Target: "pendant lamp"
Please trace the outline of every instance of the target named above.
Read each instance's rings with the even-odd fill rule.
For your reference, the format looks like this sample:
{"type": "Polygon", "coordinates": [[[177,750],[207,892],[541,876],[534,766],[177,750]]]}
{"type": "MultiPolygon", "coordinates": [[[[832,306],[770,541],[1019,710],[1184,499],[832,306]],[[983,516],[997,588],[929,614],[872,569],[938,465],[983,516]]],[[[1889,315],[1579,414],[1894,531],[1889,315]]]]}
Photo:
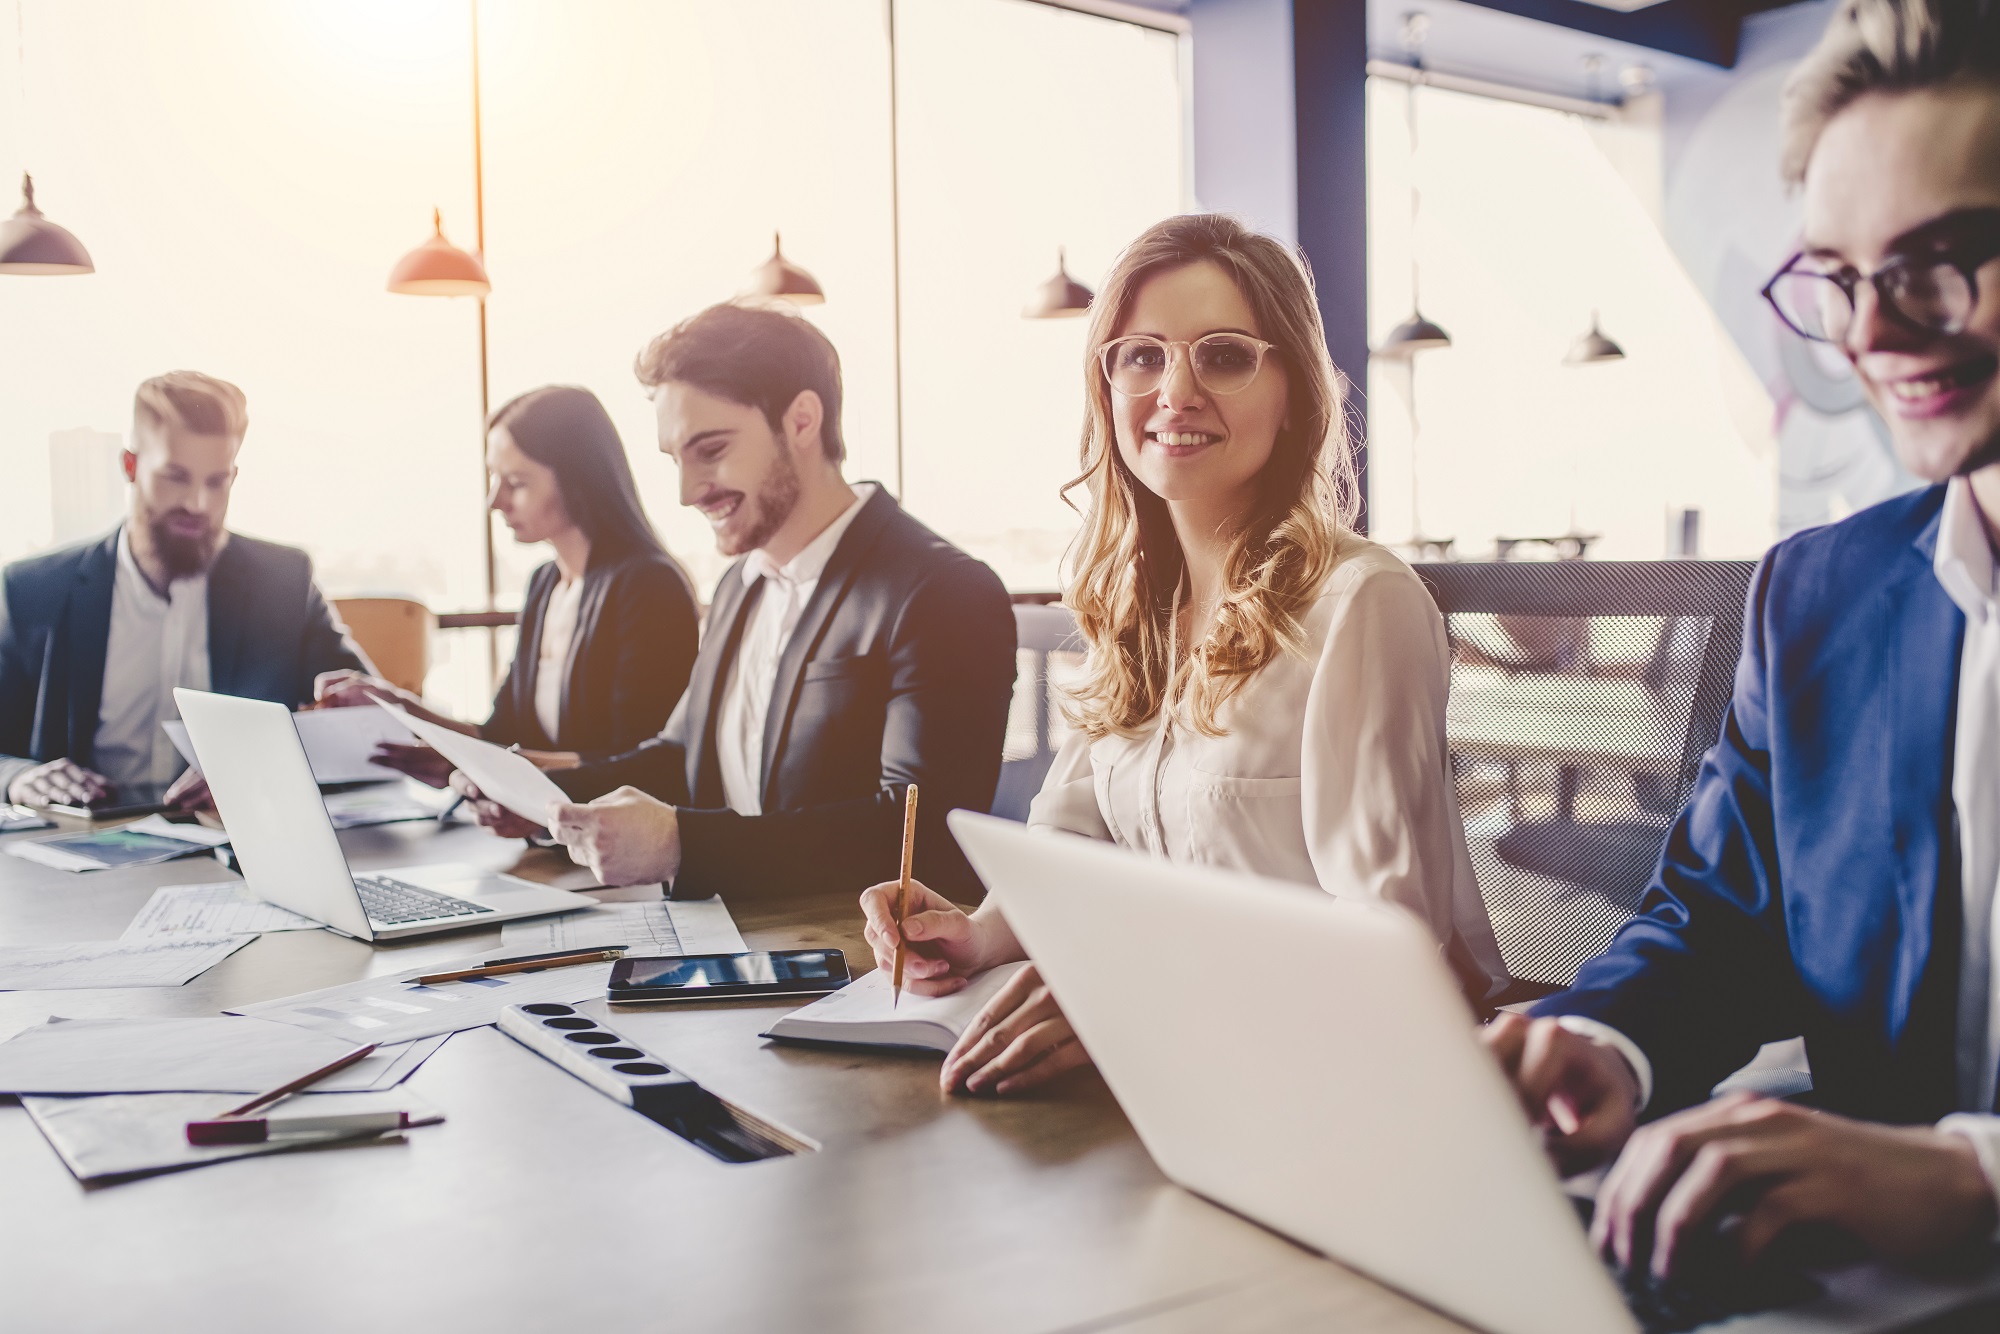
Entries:
{"type": "Polygon", "coordinates": [[[774,254],[754,272],[749,290],[752,295],[783,299],[797,305],[815,305],[825,303],[825,292],[810,273],[788,260],[782,253],[780,234],[774,232],[774,254]]]}
{"type": "Polygon", "coordinates": [[[1597,314],[1594,310],[1590,330],[1577,339],[1564,359],[1564,365],[1575,366],[1613,362],[1625,359],[1625,354],[1621,346],[1601,333],[1597,314]]]}
{"type": "Polygon", "coordinates": [[[1065,251],[1059,247],[1057,272],[1038,288],[1035,296],[1023,311],[1023,318],[1036,319],[1076,318],[1086,314],[1094,298],[1093,290],[1076,281],[1067,271],[1065,251]]]}
{"type": "Polygon", "coordinates": [[[393,293],[411,295],[484,297],[491,291],[491,284],[480,257],[456,247],[442,235],[441,210],[434,209],[434,235],[398,260],[388,277],[387,290],[393,293]]]}
{"type": "Polygon", "coordinates": [[[1416,172],[1418,157],[1417,88],[1423,81],[1422,47],[1428,28],[1428,16],[1418,11],[1405,16],[1403,39],[1415,75],[1405,89],[1411,173],[1410,216],[1412,287],[1412,313],[1394,328],[1372,355],[1391,360],[1409,360],[1422,352],[1451,346],[1452,340],[1442,327],[1422,314],[1419,297],[1419,262],[1417,237],[1421,198],[1416,172]]]}
{"type": "Polygon", "coordinates": [[[1413,309],[1412,315],[1394,328],[1375,351],[1374,355],[1392,360],[1409,359],[1422,352],[1451,346],[1452,340],[1443,328],[1413,309]]]}
{"type": "Polygon", "coordinates": [[[56,276],[94,273],[94,265],[86,249],[71,232],[46,218],[36,206],[31,176],[24,174],[22,186],[23,202],[19,211],[10,219],[0,225],[0,273],[28,276],[56,276]]]}

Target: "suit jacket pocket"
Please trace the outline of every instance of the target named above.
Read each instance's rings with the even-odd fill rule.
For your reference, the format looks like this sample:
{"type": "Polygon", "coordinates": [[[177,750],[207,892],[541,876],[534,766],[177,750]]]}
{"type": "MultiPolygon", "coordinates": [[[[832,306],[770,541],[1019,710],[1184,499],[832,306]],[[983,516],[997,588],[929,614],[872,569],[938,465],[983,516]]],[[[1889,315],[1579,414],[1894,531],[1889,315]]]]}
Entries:
{"type": "Polygon", "coordinates": [[[886,672],[886,664],[879,655],[867,655],[838,657],[811,661],[804,665],[801,674],[802,683],[826,682],[867,681],[880,677],[886,672]]]}

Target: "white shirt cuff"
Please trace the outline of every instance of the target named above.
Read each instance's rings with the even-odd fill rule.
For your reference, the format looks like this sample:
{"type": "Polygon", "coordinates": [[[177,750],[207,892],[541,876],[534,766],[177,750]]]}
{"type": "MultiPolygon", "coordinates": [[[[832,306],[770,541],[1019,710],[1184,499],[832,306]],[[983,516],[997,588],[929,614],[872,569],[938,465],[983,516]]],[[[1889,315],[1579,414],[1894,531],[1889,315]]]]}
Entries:
{"type": "Polygon", "coordinates": [[[1615,1051],[1625,1060],[1635,1077],[1639,1089],[1634,1111],[1643,1111],[1650,1101],[1653,1089],[1653,1076],[1648,1058],[1631,1039],[1606,1023],[1586,1017],[1575,1015],[1560,1015],[1555,1020],[1561,1027],[1615,1051]]]}
{"type": "MultiPolygon", "coordinates": [[[[1958,1135],[1969,1142],[1979,1162],[1983,1174],[1996,1199],[2000,1201],[2000,1116],[1974,1113],[1953,1113],[1939,1121],[1935,1128],[1941,1132],[1958,1135]]],[[[2000,1241],[2000,1228],[1996,1228],[1994,1239],[2000,1241]]]]}

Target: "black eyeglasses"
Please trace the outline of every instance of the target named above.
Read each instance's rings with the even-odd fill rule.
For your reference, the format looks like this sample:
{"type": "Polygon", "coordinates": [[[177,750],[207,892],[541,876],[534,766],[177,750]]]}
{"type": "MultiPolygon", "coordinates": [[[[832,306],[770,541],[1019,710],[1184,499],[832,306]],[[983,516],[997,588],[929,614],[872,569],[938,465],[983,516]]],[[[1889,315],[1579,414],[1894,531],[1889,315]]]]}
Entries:
{"type": "Polygon", "coordinates": [[[1811,263],[1804,254],[1794,255],[1762,289],[1762,294],[1789,329],[1812,341],[1844,343],[1852,330],[1857,292],[1864,282],[1873,288],[1882,307],[1893,318],[1913,331],[1955,334],[1963,331],[1978,302],[1977,270],[2000,254],[2000,227],[1994,227],[1975,240],[1930,254],[1895,257],[1867,276],[1849,267],[1831,271],[1801,266],[1811,263]]]}

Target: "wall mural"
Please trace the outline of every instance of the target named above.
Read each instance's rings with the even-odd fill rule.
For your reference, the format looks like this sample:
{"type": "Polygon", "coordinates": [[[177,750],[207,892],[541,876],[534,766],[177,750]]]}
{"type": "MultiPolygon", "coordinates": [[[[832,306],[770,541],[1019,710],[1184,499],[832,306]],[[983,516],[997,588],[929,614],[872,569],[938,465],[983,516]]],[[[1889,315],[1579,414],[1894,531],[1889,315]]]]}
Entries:
{"type": "Polygon", "coordinates": [[[1744,55],[1736,70],[1670,87],[1665,98],[1666,213],[1668,238],[1773,401],[1779,454],[1779,534],[1832,521],[1920,484],[1892,454],[1886,426],[1870,407],[1852,370],[1833,349],[1808,343],[1785,330],[1758,293],[1766,280],[1799,246],[1800,204],[1779,180],[1778,108],[1782,86],[1794,63],[1820,34],[1828,11],[1826,4],[1807,4],[1761,16],[1746,27],[1744,55]]]}

